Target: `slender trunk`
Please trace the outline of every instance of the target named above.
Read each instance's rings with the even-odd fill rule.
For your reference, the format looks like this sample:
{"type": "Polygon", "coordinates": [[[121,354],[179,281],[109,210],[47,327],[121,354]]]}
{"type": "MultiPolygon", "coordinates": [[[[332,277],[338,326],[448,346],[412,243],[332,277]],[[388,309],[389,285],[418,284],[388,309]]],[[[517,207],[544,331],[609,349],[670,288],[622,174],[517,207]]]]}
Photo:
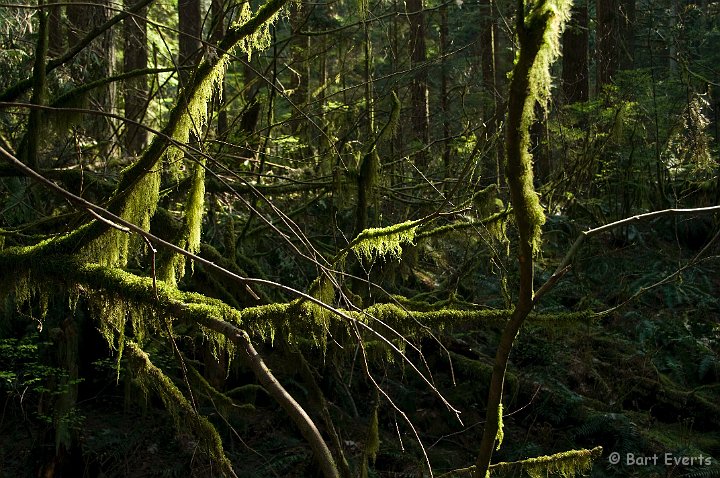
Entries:
{"type": "Polygon", "coordinates": [[[447,4],[443,3],[440,9],[441,20],[440,27],[440,53],[442,58],[441,71],[440,97],[443,129],[443,176],[446,181],[450,178],[451,172],[451,142],[450,137],[451,133],[450,122],[450,114],[448,100],[448,85],[447,62],[446,55],[448,51],[448,25],[447,4]]]}
{"type": "MultiPolygon", "coordinates": [[[[225,16],[223,0],[211,0],[212,27],[211,38],[213,44],[217,45],[223,38],[225,31],[225,16]]],[[[223,105],[226,92],[226,81],[223,77],[220,94],[216,102],[218,110],[217,123],[217,136],[222,141],[227,133],[228,127],[227,112],[223,105]]]]}
{"type": "MultiPolygon", "coordinates": [[[[179,66],[193,66],[198,64],[201,57],[201,9],[200,0],[178,0],[179,55],[178,62],[179,66]]],[[[181,71],[180,76],[183,87],[186,84],[191,74],[188,70],[181,71]]]]}
{"type": "MultiPolygon", "coordinates": [[[[48,16],[44,8],[38,9],[38,40],[35,51],[35,57],[33,71],[33,90],[31,99],[31,103],[38,105],[45,105],[47,97],[47,88],[45,64],[46,64],[48,52],[48,16]]],[[[26,138],[26,163],[35,169],[39,169],[42,165],[40,161],[39,148],[42,135],[40,130],[42,110],[34,108],[30,110],[26,138]]],[[[38,6],[44,7],[44,0],[38,0],[38,6]]]]}
{"type": "MultiPolygon", "coordinates": [[[[411,86],[411,100],[412,104],[411,119],[414,140],[418,143],[417,149],[423,148],[429,144],[429,112],[426,62],[425,21],[425,16],[423,8],[423,0],[406,0],[406,6],[410,27],[409,44],[411,55],[411,65],[414,74],[411,86]]],[[[426,176],[429,163],[429,156],[424,148],[415,155],[416,167],[426,176]]]]}
{"type": "Polygon", "coordinates": [[[53,58],[60,56],[63,53],[65,44],[62,26],[62,6],[55,4],[48,7],[49,49],[49,56],[53,58]]]}
{"type": "MultiPolygon", "coordinates": [[[[136,16],[128,17],[124,22],[124,55],[123,66],[124,72],[147,68],[148,61],[147,48],[147,32],[146,21],[147,9],[143,8],[136,16]]],[[[125,81],[123,86],[125,117],[132,121],[141,122],[147,106],[149,92],[146,77],[140,76],[125,81]]],[[[128,155],[137,156],[146,147],[148,138],[147,130],[138,125],[127,121],[125,130],[124,145],[128,155]]],[[[129,6],[126,0],[126,7],[129,6]]]]}
{"type": "MultiPolygon", "coordinates": [[[[299,109],[307,103],[309,87],[310,70],[309,66],[308,55],[310,47],[310,36],[306,35],[301,35],[300,31],[306,26],[308,15],[307,9],[312,8],[307,4],[293,2],[291,6],[290,22],[293,34],[293,39],[290,47],[291,51],[291,64],[292,70],[289,88],[292,92],[290,99],[297,108],[291,107],[291,114],[290,127],[293,134],[298,134],[304,122],[303,117],[299,109]]],[[[301,138],[302,144],[307,144],[306,138],[301,138]]]]}
{"type": "MultiPolygon", "coordinates": [[[[495,11],[496,5],[494,0],[480,0],[480,58],[482,74],[483,96],[483,118],[487,125],[485,139],[490,142],[498,133],[498,125],[496,119],[498,108],[498,89],[496,59],[497,55],[497,23],[495,19],[495,11]]],[[[492,155],[493,159],[491,163],[485,166],[483,174],[489,177],[494,177],[496,184],[501,185],[500,181],[502,170],[502,145],[497,148],[493,148],[492,155]]]]}
{"type": "Polygon", "coordinates": [[[597,93],[601,92],[603,86],[611,83],[618,67],[618,58],[619,36],[617,28],[618,23],[616,17],[618,13],[617,0],[596,0],[596,21],[597,25],[596,34],[596,75],[597,93]]]}
{"type": "Polygon", "coordinates": [[[619,11],[620,9],[619,22],[619,26],[621,41],[621,52],[619,62],[619,69],[628,70],[634,68],[635,48],[635,33],[636,11],[636,0],[620,0],[619,11]]]}
{"type": "MultiPolygon", "coordinates": [[[[534,119],[534,109],[538,101],[544,98],[537,92],[548,85],[541,84],[544,74],[535,63],[541,50],[552,58],[552,46],[558,39],[553,36],[562,30],[564,15],[571,2],[560,2],[555,11],[543,0],[539,0],[533,4],[527,18],[523,15],[525,4],[524,0],[518,0],[517,34],[520,46],[519,56],[513,71],[509,97],[505,140],[507,156],[506,173],[518,235],[519,290],[516,306],[502,333],[496,354],[488,394],[486,419],[477,460],[475,474],[476,478],[485,478],[488,472],[493,452],[502,431],[502,398],[508,359],[519,330],[533,307],[533,278],[534,256],[539,243],[544,214],[533,184],[532,157],[528,149],[530,142],[530,127],[534,119]]],[[[540,68],[550,68],[543,64],[540,68]]]]}
{"type": "Polygon", "coordinates": [[[563,60],[562,67],[562,89],[564,102],[568,104],[587,101],[589,96],[588,50],[589,40],[587,0],[580,0],[575,3],[572,10],[571,19],[562,37],[563,60]]]}

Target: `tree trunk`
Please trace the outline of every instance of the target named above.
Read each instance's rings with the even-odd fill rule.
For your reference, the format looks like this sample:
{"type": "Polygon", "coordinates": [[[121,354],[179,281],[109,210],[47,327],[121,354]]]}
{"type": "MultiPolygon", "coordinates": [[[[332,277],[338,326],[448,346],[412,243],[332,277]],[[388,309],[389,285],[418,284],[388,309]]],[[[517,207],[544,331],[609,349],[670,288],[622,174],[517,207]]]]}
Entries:
{"type": "MultiPolygon", "coordinates": [[[[112,76],[114,72],[115,54],[114,35],[112,29],[108,29],[97,38],[76,60],[75,67],[71,69],[73,78],[77,83],[85,83],[112,76]]],[[[102,0],[91,6],[80,2],[71,2],[66,8],[68,27],[67,34],[68,44],[71,48],[92,29],[106,22],[111,17],[111,11],[107,8],[109,4],[107,0],[102,0]]],[[[94,89],[90,96],[90,100],[99,110],[110,113],[115,113],[116,103],[116,90],[115,83],[111,83],[103,87],[94,89]]],[[[87,130],[99,143],[106,143],[108,139],[113,133],[115,120],[108,118],[101,120],[95,117],[87,130]]],[[[103,147],[98,154],[106,161],[111,151],[103,147]]]]}
{"type": "MultiPolygon", "coordinates": [[[[293,134],[297,134],[302,124],[304,124],[303,117],[299,109],[307,103],[309,87],[310,67],[308,58],[308,54],[310,47],[310,36],[306,35],[301,35],[300,31],[307,25],[308,9],[311,8],[307,3],[291,3],[291,9],[290,20],[293,36],[291,47],[291,79],[289,85],[292,94],[290,98],[295,107],[291,107],[291,117],[290,126],[293,134]]],[[[301,142],[308,144],[307,138],[301,138],[301,142]]]]}
{"type": "MultiPolygon", "coordinates": [[[[422,0],[406,0],[406,8],[410,25],[409,44],[411,55],[411,66],[414,72],[411,87],[411,122],[413,130],[413,138],[419,143],[418,148],[423,148],[429,144],[429,111],[427,77],[427,72],[425,66],[426,59],[425,24],[425,17],[422,0]]],[[[416,167],[425,175],[429,165],[429,156],[424,149],[415,155],[416,167]]]]}
{"type": "MultiPolygon", "coordinates": [[[[570,2],[553,2],[553,6],[548,6],[548,1],[537,0],[525,17],[524,2],[519,2],[516,21],[520,51],[513,72],[509,96],[505,142],[507,155],[506,175],[518,234],[517,252],[519,275],[518,297],[512,315],[504,327],[496,353],[489,388],[485,424],[479,450],[474,477],[486,478],[496,445],[502,438],[502,401],[507,364],[515,340],[525,320],[533,307],[533,279],[534,259],[541,237],[541,227],[545,219],[533,182],[532,156],[528,150],[530,142],[530,127],[535,118],[534,111],[536,104],[546,98],[537,92],[549,87],[550,78],[547,71],[539,71],[536,62],[539,55],[553,61],[553,49],[559,41],[555,34],[562,31],[564,15],[570,7],[570,2]]],[[[544,64],[539,68],[549,68],[550,64],[544,64]]]]}
{"type": "Polygon", "coordinates": [[[440,53],[442,58],[441,73],[440,97],[443,129],[443,176],[446,181],[450,178],[451,172],[451,141],[450,137],[451,133],[450,122],[450,114],[448,100],[448,86],[447,61],[446,56],[448,52],[448,27],[447,4],[442,4],[440,8],[441,21],[440,28],[440,53]]]}
{"type": "MultiPolygon", "coordinates": [[[[498,111],[499,95],[496,60],[498,49],[498,30],[495,15],[496,4],[494,0],[480,0],[480,60],[482,73],[483,97],[483,118],[487,125],[485,132],[485,139],[490,142],[498,133],[498,124],[496,120],[496,115],[498,111]]],[[[491,150],[492,161],[483,167],[483,175],[493,179],[496,184],[501,185],[502,167],[502,144],[498,140],[498,147],[491,150]]]]}
{"type": "MultiPolygon", "coordinates": [[[[201,58],[201,11],[200,0],[178,0],[179,36],[179,55],[178,62],[179,66],[196,66],[201,58]]],[[[180,76],[183,86],[187,81],[191,73],[182,70],[180,76]]]]}
{"type": "Polygon", "coordinates": [[[54,58],[60,56],[64,51],[64,38],[62,26],[63,25],[61,5],[54,4],[48,7],[49,45],[49,57],[54,58]]]}
{"type": "Polygon", "coordinates": [[[619,19],[620,23],[619,28],[622,42],[621,49],[621,54],[619,62],[620,69],[627,70],[634,68],[635,48],[635,32],[636,10],[636,0],[620,0],[620,12],[619,19]]]}
{"type": "MultiPolygon", "coordinates": [[[[124,22],[124,55],[123,68],[126,73],[135,70],[147,68],[148,59],[147,54],[147,34],[146,21],[147,9],[142,9],[137,15],[127,18],[124,22]]],[[[142,122],[148,99],[148,88],[145,76],[139,76],[124,81],[124,87],[125,117],[131,121],[142,122]]],[[[124,146],[128,155],[137,156],[146,147],[148,137],[147,130],[138,125],[127,121],[125,131],[124,146]]],[[[129,6],[126,0],[126,8],[129,6]]]]}
{"type": "Polygon", "coordinates": [[[587,0],[580,0],[573,5],[571,18],[562,38],[563,61],[562,66],[562,89],[564,102],[568,104],[587,101],[589,96],[588,49],[589,41],[587,0]]]}
{"type": "Polygon", "coordinates": [[[617,21],[616,17],[618,13],[617,0],[596,0],[596,20],[597,24],[596,37],[596,75],[597,93],[601,91],[603,86],[611,83],[618,67],[619,61],[618,49],[619,45],[619,33],[617,27],[617,21]]]}
{"type": "MultiPolygon", "coordinates": [[[[211,0],[211,12],[213,20],[211,36],[212,44],[217,45],[222,39],[225,32],[225,16],[223,0],[211,0]]],[[[223,106],[226,93],[226,82],[223,77],[220,94],[217,103],[218,112],[217,123],[217,135],[220,140],[223,141],[228,132],[227,110],[223,106]]]]}

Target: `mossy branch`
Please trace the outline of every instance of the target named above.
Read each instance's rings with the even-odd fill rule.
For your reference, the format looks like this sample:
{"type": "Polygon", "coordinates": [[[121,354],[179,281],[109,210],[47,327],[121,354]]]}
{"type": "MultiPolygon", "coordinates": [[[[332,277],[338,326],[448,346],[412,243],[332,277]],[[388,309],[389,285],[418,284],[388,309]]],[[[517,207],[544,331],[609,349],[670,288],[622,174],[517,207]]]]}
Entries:
{"type": "Polygon", "coordinates": [[[424,231],[415,235],[415,239],[418,240],[444,234],[455,231],[459,231],[464,229],[478,227],[486,227],[500,222],[504,222],[509,215],[513,212],[511,208],[507,208],[509,209],[495,213],[483,219],[476,221],[457,222],[440,226],[430,230],[424,231]]]}
{"type": "MultiPolygon", "coordinates": [[[[592,466],[593,461],[601,457],[602,453],[602,446],[591,449],[572,450],[551,455],[531,458],[514,462],[502,462],[494,464],[489,467],[489,476],[497,474],[503,476],[524,471],[533,478],[552,476],[560,476],[564,478],[569,478],[588,471],[592,466]]],[[[459,478],[476,476],[476,466],[453,470],[435,478],[459,478]]]]}
{"type": "Polygon", "coordinates": [[[136,343],[127,341],[125,350],[132,368],[138,379],[144,389],[153,389],[162,400],[166,408],[174,418],[176,428],[181,429],[189,428],[202,445],[201,450],[215,463],[220,465],[223,475],[237,477],[230,462],[224,452],[221,439],[215,427],[203,416],[199,414],[171,380],[157,367],[151,362],[149,356],[136,343]]]}
{"type": "Polygon", "coordinates": [[[248,334],[244,331],[227,322],[212,317],[208,317],[201,323],[206,327],[227,337],[237,348],[263,387],[278,403],[299,428],[303,436],[309,443],[319,464],[325,478],[339,478],[338,468],[328,447],[314,423],[304,410],[284,388],[273,375],[253,346],[248,334]]]}
{"type": "MultiPolygon", "coordinates": [[[[181,94],[169,117],[168,121],[161,133],[155,136],[152,142],[141,158],[122,172],[116,192],[110,200],[107,208],[110,212],[146,229],[157,203],[159,191],[159,167],[161,160],[175,142],[184,143],[188,139],[191,129],[204,124],[207,118],[207,105],[224,75],[226,65],[231,59],[232,51],[239,46],[247,51],[259,42],[255,37],[259,30],[276,16],[287,0],[269,0],[257,13],[241,25],[236,25],[230,28],[218,47],[218,55],[208,56],[197,68],[190,84],[181,94]]],[[[127,241],[113,231],[104,243],[93,251],[107,256],[105,260],[108,264],[122,264],[127,252],[127,241]]],[[[76,238],[80,245],[86,245],[108,231],[108,225],[101,222],[96,222],[76,238]]]]}

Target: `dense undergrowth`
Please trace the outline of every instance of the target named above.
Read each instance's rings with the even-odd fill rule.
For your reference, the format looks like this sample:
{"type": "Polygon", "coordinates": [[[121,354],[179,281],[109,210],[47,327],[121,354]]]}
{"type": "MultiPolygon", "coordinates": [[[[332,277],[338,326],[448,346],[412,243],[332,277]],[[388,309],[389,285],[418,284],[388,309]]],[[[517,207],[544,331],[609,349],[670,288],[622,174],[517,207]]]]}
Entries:
{"type": "MultiPolygon", "coordinates": [[[[696,252],[656,234],[645,234],[641,224],[638,239],[620,244],[606,236],[590,242],[575,262],[572,270],[542,302],[521,332],[511,358],[504,404],[504,441],[496,460],[512,461],[583,447],[603,446],[604,452],[590,472],[595,477],[714,476],[720,471],[716,457],[720,456],[720,341],[717,263],[707,259],[610,313],[601,313],[624,302],[639,290],[664,279],[696,252]],[[563,320],[563,313],[591,310],[598,314],[583,319],[563,320]],[[672,462],[672,458],[696,457],[692,467],[672,462]],[[620,463],[610,463],[611,452],[622,456],[620,463]]],[[[144,393],[128,375],[124,361],[118,371],[101,336],[84,337],[78,364],[84,364],[73,379],[62,365],[64,357],[47,358],[68,332],[61,325],[47,333],[4,339],[0,345],[3,398],[0,455],[2,476],[24,476],[36,461],[55,452],[45,435],[57,418],[48,406],[74,379],[78,384],[77,405],[59,418],[79,440],[73,476],[211,476],[213,464],[197,452],[193,436],[178,436],[167,414],[157,413],[158,399],[144,393]]],[[[474,459],[484,417],[488,383],[499,326],[460,322],[417,342],[438,389],[462,414],[463,426],[438,404],[436,397],[380,343],[369,339],[366,344],[372,372],[400,409],[408,413],[421,438],[437,475],[474,459]]],[[[381,443],[367,476],[420,476],[423,466],[422,453],[400,416],[386,405],[376,409],[379,399],[363,372],[355,351],[330,340],[324,350],[300,338],[296,343],[266,342],[262,350],[270,366],[294,396],[310,411],[320,406],[315,390],[293,358],[298,349],[307,360],[318,386],[327,399],[328,411],[341,435],[350,463],[364,461],[372,415],[377,412],[381,443]]],[[[211,419],[224,439],[225,451],[241,477],[312,476],[316,473],[309,449],[278,408],[239,361],[232,362],[220,394],[202,386],[203,378],[182,368],[163,345],[150,343],[147,352],[179,384],[192,384],[197,408],[211,419]]],[[[447,237],[443,250],[426,240],[405,251],[406,261],[386,265],[386,291],[417,291],[415,299],[399,302],[409,310],[471,310],[502,306],[502,274],[493,268],[488,252],[469,253],[473,247],[487,251],[484,242],[459,234],[447,237]]],[[[574,238],[576,225],[565,217],[556,217],[545,226],[547,243],[537,276],[547,275],[574,238]]],[[[186,354],[185,365],[208,376],[204,345],[197,337],[180,333],[176,340],[186,354]]],[[[18,336],[38,325],[27,320],[31,310],[10,321],[18,336]]],[[[422,355],[411,354],[419,365],[422,355]]]]}

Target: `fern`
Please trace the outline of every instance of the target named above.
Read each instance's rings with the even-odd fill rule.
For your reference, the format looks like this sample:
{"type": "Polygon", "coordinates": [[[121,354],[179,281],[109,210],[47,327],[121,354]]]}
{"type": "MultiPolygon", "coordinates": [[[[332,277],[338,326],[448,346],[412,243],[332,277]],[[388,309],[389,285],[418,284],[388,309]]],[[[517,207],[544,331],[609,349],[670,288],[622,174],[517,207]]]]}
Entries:
{"type": "Polygon", "coordinates": [[[711,467],[695,471],[690,472],[681,476],[681,478],[720,478],[720,466],[715,465],[711,467]]]}
{"type": "Polygon", "coordinates": [[[698,367],[698,377],[700,381],[704,380],[711,371],[716,377],[720,368],[720,364],[716,356],[710,354],[706,354],[702,358],[698,367]]]}

